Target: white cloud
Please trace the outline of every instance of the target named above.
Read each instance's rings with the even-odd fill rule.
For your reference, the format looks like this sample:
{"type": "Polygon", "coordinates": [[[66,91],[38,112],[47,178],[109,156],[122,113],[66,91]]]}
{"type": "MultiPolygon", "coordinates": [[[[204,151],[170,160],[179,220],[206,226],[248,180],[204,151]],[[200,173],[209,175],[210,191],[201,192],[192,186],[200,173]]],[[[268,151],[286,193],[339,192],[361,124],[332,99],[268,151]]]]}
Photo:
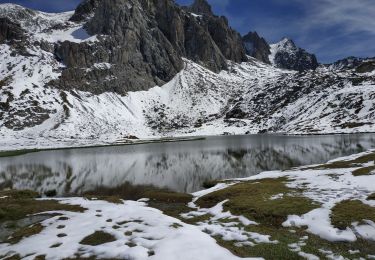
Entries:
{"type": "Polygon", "coordinates": [[[338,26],[344,29],[346,33],[359,32],[367,32],[375,35],[375,4],[374,0],[321,0],[309,1],[306,5],[306,1],[296,0],[295,1],[306,6],[307,10],[306,9],[307,14],[303,19],[304,29],[318,28],[319,26],[328,27],[338,26]]]}

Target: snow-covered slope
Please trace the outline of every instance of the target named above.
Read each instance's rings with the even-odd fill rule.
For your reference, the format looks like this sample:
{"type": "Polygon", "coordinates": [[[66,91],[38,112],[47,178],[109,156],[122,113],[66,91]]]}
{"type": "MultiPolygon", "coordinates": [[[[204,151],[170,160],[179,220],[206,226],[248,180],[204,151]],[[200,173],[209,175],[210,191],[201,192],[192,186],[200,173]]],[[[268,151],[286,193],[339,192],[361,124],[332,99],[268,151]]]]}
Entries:
{"type": "MultiPolygon", "coordinates": [[[[354,70],[333,71],[325,68],[314,71],[300,73],[278,69],[249,57],[249,61],[239,64],[231,62],[228,71],[223,71],[217,74],[189,60],[185,60],[185,68],[164,86],[157,86],[147,91],[130,92],[123,96],[115,93],[109,92],[98,95],[75,90],[66,91],[55,87],[52,82],[60,76],[64,66],[55,55],[49,44],[61,41],[95,41],[96,37],[88,37],[81,24],[68,21],[72,13],[56,14],[46,14],[34,11],[28,11],[15,5],[0,5],[0,16],[11,18],[15,11],[19,12],[23,11],[30,16],[21,23],[26,31],[28,39],[21,52],[17,43],[3,42],[0,47],[0,149],[27,147],[64,146],[113,142],[128,135],[133,135],[143,138],[167,136],[237,134],[265,132],[278,132],[292,134],[368,132],[375,130],[375,72],[358,73],[354,70]],[[47,44],[39,44],[43,39],[47,44]]],[[[104,70],[112,64],[95,64],[95,68],[104,70]]]]}

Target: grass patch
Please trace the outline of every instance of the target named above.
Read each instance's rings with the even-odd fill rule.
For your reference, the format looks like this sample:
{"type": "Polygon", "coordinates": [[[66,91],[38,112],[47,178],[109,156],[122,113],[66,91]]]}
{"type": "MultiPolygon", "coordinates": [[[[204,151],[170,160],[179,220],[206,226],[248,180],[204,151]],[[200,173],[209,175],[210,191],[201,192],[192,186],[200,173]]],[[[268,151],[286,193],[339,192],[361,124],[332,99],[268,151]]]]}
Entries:
{"type": "Polygon", "coordinates": [[[20,255],[16,254],[15,255],[4,257],[6,256],[0,256],[0,259],[7,260],[19,260],[21,259],[20,255]]]}
{"type": "Polygon", "coordinates": [[[192,195],[188,194],[174,192],[166,189],[162,189],[151,186],[140,185],[136,186],[129,183],[125,183],[120,186],[113,188],[99,187],[94,190],[86,192],[84,195],[86,197],[97,197],[101,198],[105,197],[122,199],[127,200],[138,200],[143,198],[147,198],[151,200],[162,202],[175,203],[177,202],[186,203],[190,202],[192,199],[192,195]]]}
{"type": "Polygon", "coordinates": [[[229,210],[232,214],[243,215],[248,218],[255,220],[261,223],[266,223],[275,226],[279,226],[287,219],[288,215],[302,215],[318,207],[312,200],[302,196],[300,190],[292,189],[286,187],[285,183],[288,179],[284,178],[279,178],[277,179],[265,179],[254,182],[245,182],[234,185],[222,190],[211,193],[199,199],[196,203],[199,206],[203,208],[210,208],[225,200],[229,200],[224,206],[225,210],[229,210]],[[282,198],[274,200],[269,199],[273,196],[281,193],[285,195],[282,198]]]}
{"type": "Polygon", "coordinates": [[[373,254],[375,251],[375,242],[359,239],[354,242],[331,242],[309,233],[305,230],[301,228],[292,229],[281,227],[277,227],[264,224],[243,227],[246,231],[259,233],[260,234],[270,235],[273,241],[277,240],[279,244],[257,244],[254,246],[245,246],[239,247],[232,241],[225,241],[220,237],[215,237],[219,245],[223,246],[239,257],[261,257],[267,260],[280,259],[303,259],[297,253],[290,250],[289,245],[300,242],[302,237],[307,237],[307,239],[302,241],[306,244],[300,246],[303,252],[315,255],[321,259],[328,259],[319,249],[331,251],[336,255],[342,256],[346,259],[353,259],[353,255],[349,253],[350,250],[355,251],[359,249],[360,253],[356,255],[357,258],[361,257],[366,259],[369,254],[373,254]],[[294,232],[289,232],[294,229],[294,232]]]}
{"type": "Polygon", "coordinates": [[[371,175],[372,172],[375,171],[375,166],[370,166],[368,167],[359,168],[359,169],[353,171],[352,174],[355,176],[360,176],[371,175]]]}
{"type": "Polygon", "coordinates": [[[375,153],[370,153],[359,157],[355,159],[350,160],[336,161],[329,163],[324,164],[309,168],[306,169],[309,169],[315,170],[318,169],[334,169],[353,168],[362,167],[362,164],[371,162],[375,162],[375,153]]]}
{"type": "Polygon", "coordinates": [[[10,157],[24,155],[29,153],[38,152],[38,150],[34,149],[30,149],[28,150],[22,150],[6,151],[0,152],[0,157],[10,157]]]}
{"type": "Polygon", "coordinates": [[[151,200],[148,203],[150,207],[156,208],[162,211],[166,214],[170,216],[179,218],[179,215],[182,213],[191,211],[191,209],[187,207],[187,204],[192,201],[192,195],[170,191],[166,189],[162,189],[151,186],[146,186],[142,185],[136,186],[129,183],[125,183],[115,188],[110,188],[100,187],[94,190],[85,193],[84,196],[89,197],[100,199],[108,200],[108,198],[113,201],[124,200],[137,200],[143,198],[147,198],[151,200]]]}
{"type": "Polygon", "coordinates": [[[349,227],[355,222],[363,222],[363,220],[370,220],[375,222],[375,208],[365,204],[358,200],[348,200],[342,202],[338,204],[332,209],[331,218],[332,224],[339,229],[344,230],[349,227]]]}
{"type": "Polygon", "coordinates": [[[368,200],[375,200],[375,193],[374,193],[370,195],[369,195],[367,199],[368,200]]]}
{"type": "Polygon", "coordinates": [[[108,233],[101,231],[96,231],[96,232],[84,238],[80,243],[80,244],[84,245],[88,245],[95,246],[100,245],[111,242],[116,241],[116,238],[112,235],[108,233]]]}
{"type": "Polygon", "coordinates": [[[14,221],[22,219],[26,217],[31,214],[35,214],[44,212],[49,211],[55,211],[62,210],[66,211],[83,212],[85,209],[79,206],[60,204],[59,202],[52,200],[35,200],[38,196],[37,192],[29,191],[22,191],[11,190],[7,191],[0,191],[0,197],[6,196],[6,198],[0,199],[0,222],[10,221],[14,221]]]}
{"type": "Polygon", "coordinates": [[[19,242],[23,239],[40,233],[43,229],[44,228],[42,225],[38,223],[39,224],[32,225],[28,227],[23,228],[19,230],[12,234],[12,235],[6,242],[8,243],[15,244],[19,242]]]}
{"type": "Polygon", "coordinates": [[[245,246],[239,247],[234,244],[233,241],[226,241],[219,237],[214,237],[219,245],[227,249],[237,256],[245,258],[246,257],[261,257],[267,260],[279,259],[298,260],[302,259],[298,255],[298,254],[290,251],[288,247],[282,244],[260,244],[253,246],[245,246]]]}
{"type": "Polygon", "coordinates": [[[370,124],[372,123],[353,122],[346,122],[348,123],[341,124],[340,127],[346,129],[351,129],[359,127],[370,124]]]}

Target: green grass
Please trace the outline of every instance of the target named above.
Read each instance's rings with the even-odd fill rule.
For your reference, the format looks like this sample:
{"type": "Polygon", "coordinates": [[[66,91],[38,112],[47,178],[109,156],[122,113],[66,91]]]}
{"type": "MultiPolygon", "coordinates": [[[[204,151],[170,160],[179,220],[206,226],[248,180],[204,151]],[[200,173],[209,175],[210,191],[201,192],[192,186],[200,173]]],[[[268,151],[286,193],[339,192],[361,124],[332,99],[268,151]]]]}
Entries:
{"type": "MultiPolygon", "coordinates": [[[[7,197],[0,199],[0,224],[6,223],[7,227],[11,229],[12,234],[9,239],[3,241],[14,244],[17,243],[24,238],[40,233],[44,227],[38,223],[33,225],[19,227],[17,223],[19,220],[26,219],[30,215],[51,211],[56,211],[60,210],[67,211],[81,212],[85,210],[84,208],[77,206],[61,204],[56,201],[50,200],[36,200],[39,196],[37,192],[25,190],[21,191],[12,190],[0,191],[0,197],[7,197]]],[[[53,214],[49,214],[46,218],[54,216],[53,214]]]]}
{"type": "Polygon", "coordinates": [[[214,237],[219,245],[226,248],[230,251],[235,255],[245,258],[250,257],[261,257],[267,260],[282,259],[295,260],[299,260],[302,258],[297,255],[299,254],[290,251],[286,245],[282,244],[260,244],[253,246],[248,246],[238,247],[231,241],[226,241],[219,237],[214,237]]]}
{"type": "Polygon", "coordinates": [[[80,243],[80,244],[84,245],[88,245],[95,246],[100,245],[111,242],[116,241],[116,238],[112,235],[108,233],[101,231],[96,231],[96,232],[84,238],[80,243]]]}
{"type": "Polygon", "coordinates": [[[340,127],[346,129],[344,128],[349,129],[347,128],[351,129],[363,126],[371,123],[352,122],[346,122],[348,123],[341,124],[340,127]]]}
{"type": "Polygon", "coordinates": [[[7,196],[7,197],[0,200],[0,222],[10,221],[14,221],[22,219],[31,214],[42,213],[41,212],[62,210],[80,212],[84,211],[85,209],[81,207],[72,205],[60,204],[59,202],[52,200],[35,200],[38,196],[37,192],[29,191],[22,191],[11,190],[7,191],[0,191],[0,197],[7,196]]]}
{"type": "Polygon", "coordinates": [[[324,164],[309,168],[307,169],[339,169],[350,168],[363,167],[362,164],[371,162],[375,162],[375,153],[370,153],[359,157],[355,159],[350,160],[336,161],[329,163],[324,164]]]}
{"type": "Polygon", "coordinates": [[[352,174],[355,176],[360,176],[371,175],[371,173],[375,171],[375,166],[370,166],[368,167],[359,168],[359,169],[353,171],[352,174]]]}
{"type": "Polygon", "coordinates": [[[288,215],[302,215],[318,207],[312,200],[302,196],[300,190],[293,189],[286,187],[285,183],[288,179],[282,178],[277,179],[265,179],[254,182],[245,182],[234,185],[222,190],[211,193],[201,198],[196,202],[199,207],[206,208],[210,208],[225,200],[229,200],[224,206],[225,210],[229,210],[232,214],[239,215],[243,215],[250,219],[256,220],[257,222],[270,224],[274,226],[279,226],[287,219],[288,215]],[[285,195],[280,199],[274,200],[270,200],[271,196],[282,193],[285,195]]]}
{"type": "Polygon", "coordinates": [[[0,259],[7,260],[19,260],[22,258],[17,254],[7,257],[3,256],[0,255],[0,259]]]}
{"type": "Polygon", "coordinates": [[[338,204],[332,209],[331,218],[332,224],[336,227],[340,229],[344,230],[348,227],[351,227],[352,223],[357,222],[363,222],[363,220],[370,220],[375,222],[375,208],[365,204],[358,200],[347,200],[338,204]]]}
{"type": "Polygon", "coordinates": [[[20,150],[8,151],[4,151],[0,152],[0,158],[3,157],[11,157],[23,155],[30,153],[37,152],[40,150],[32,149],[27,149],[29,150],[25,149],[27,150],[20,150]]]}
{"type": "Polygon", "coordinates": [[[326,256],[318,249],[323,249],[328,251],[332,251],[335,255],[339,255],[344,257],[347,259],[353,259],[353,255],[349,254],[349,250],[355,251],[360,250],[360,254],[354,255],[358,258],[361,257],[366,259],[368,254],[373,254],[375,251],[375,242],[359,239],[353,242],[331,242],[309,233],[304,228],[291,228],[277,227],[266,224],[245,226],[243,227],[246,231],[253,232],[260,234],[269,235],[273,241],[278,241],[278,244],[268,244],[264,243],[253,246],[236,247],[235,241],[225,241],[219,236],[214,237],[217,241],[218,244],[226,248],[239,257],[261,257],[267,260],[280,259],[303,259],[296,253],[291,251],[288,245],[301,241],[301,238],[307,236],[308,238],[304,241],[306,245],[300,246],[303,252],[316,255],[321,259],[327,259],[326,256]],[[289,231],[294,229],[294,233],[289,231]]]}
{"type": "Polygon", "coordinates": [[[375,200],[375,193],[374,193],[370,195],[369,195],[367,199],[368,200],[375,200]]]}
{"type": "Polygon", "coordinates": [[[15,244],[19,242],[23,239],[40,233],[43,229],[44,227],[40,224],[35,224],[18,230],[12,234],[11,238],[9,238],[6,242],[8,243],[15,244]]]}
{"type": "Polygon", "coordinates": [[[89,191],[84,194],[85,197],[90,197],[107,200],[107,201],[114,202],[124,200],[137,200],[143,198],[147,198],[151,200],[148,202],[149,206],[156,208],[162,211],[167,215],[179,218],[179,215],[184,212],[188,212],[192,210],[186,206],[187,204],[192,201],[192,195],[183,193],[174,192],[166,189],[162,189],[151,186],[141,186],[143,185],[136,186],[129,183],[125,183],[115,188],[111,188],[99,187],[95,190],[89,191]]]}

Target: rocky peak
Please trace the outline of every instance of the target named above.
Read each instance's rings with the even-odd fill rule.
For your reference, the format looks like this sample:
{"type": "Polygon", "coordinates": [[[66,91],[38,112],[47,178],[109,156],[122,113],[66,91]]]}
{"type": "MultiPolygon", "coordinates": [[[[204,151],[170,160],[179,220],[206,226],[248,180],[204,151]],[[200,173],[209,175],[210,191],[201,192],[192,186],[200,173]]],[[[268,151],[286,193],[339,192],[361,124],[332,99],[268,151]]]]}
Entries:
{"type": "Polygon", "coordinates": [[[99,5],[100,0],[85,0],[79,4],[70,20],[76,22],[80,22],[92,16],[95,10],[99,5]]]}
{"type": "Polygon", "coordinates": [[[249,32],[248,34],[243,37],[244,47],[245,45],[246,54],[255,58],[265,63],[270,63],[269,59],[269,55],[271,54],[269,45],[265,39],[259,36],[257,32],[249,32]]]}
{"type": "Polygon", "coordinates": [[[189,7],[189,11],[196,14],[205,15],[213,15],[212,9],[208,2],[205,0],[195,0],[193,4],[189,7]]]}
{"type": "Polygon", "coordinates": [[[281,41],[277,43],[278,47],[278,48],[282,48],[292,50],[297,49],[297,47],[293,40],[289,38],[285,37],[284,36],[281,41]]]}
{"type": "Polygon", "coordinates": [[[280,42],[270,45],[271,49],[270,48],[271,54],[269,55],[269,59],[272,64],[280,68],[281,68],[299,71],[315,70],[319,65],[315,55],[309,53],[303,49],[296,46],[296,45],[291,39],[287,38],[283,38],[280,42]]]}

